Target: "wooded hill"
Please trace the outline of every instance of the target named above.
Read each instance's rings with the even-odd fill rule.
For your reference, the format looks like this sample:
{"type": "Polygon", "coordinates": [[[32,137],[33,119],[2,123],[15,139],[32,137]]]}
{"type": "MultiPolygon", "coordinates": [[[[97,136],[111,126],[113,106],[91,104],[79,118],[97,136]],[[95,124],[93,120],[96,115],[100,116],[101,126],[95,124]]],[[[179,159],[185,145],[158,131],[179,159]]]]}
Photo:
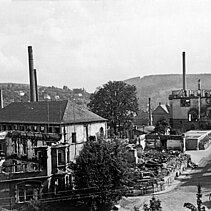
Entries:
{"type": "MultiPolygon", "coordinates": [[[[63,86],[63,88],[59,88],[52,86],[51,87],[39,86],[38,91],[39,89],[39,99],[40,101],[47,100],[67,100],[65,99],[73,100],[77,103],[75,104],[81,105],[86,107],[87,103],[89,102],[90,94],[85,91],[85,89],[78,88],[70,90],[67,86],[63,86]]],[[[29,101],[30,97],[29,96],[29,85],[27,84],[6,83],[0,83],[0,89],[3,90],[3,96],[4,106],[5,106],[12,102],[16,102],[21,101],[25,102],[29,101]]]]}
{"type": "MultiPolygon", "coordinates": [[[[172,90],[178,90],[182,89],[183,79],[181,74],[167,74],[165,75],[154,75],[144,76],[143,78],[137,77],[125,80],[126,83],[136,86],[137,90],[137,95],[140,109],[146,111],[149,98],[151,98],[151,103],[152,109],[156,108],[160,101],[162,104],[168,103],[168,96],[171,94],[172,90]]],[[[90,94],[84,89],[79,88],[75,89],[70,89],[66,86],[63,86],[63,88],[58,88],[53,86],[47,87],[43,86],[39,86],[39,100],[45,100],[49,99],[54,100],[62,100],[66,99],[73,100],[78,104],[86,107],[86,106],[90,99],[90,94]]],[[[4,106],[5,106],[12,102],[23,101],[29,101],[29,84],[4,83],[0,83],[0,87],[3,91],[4,102],[4,106]]],[[[211,90],[211,74],[186,74],[186,85],[187,89],[198,89],[198,79],[202,80],[201,81],[201,85],[202,89],[206,89],[211,90]]]]}
{"type": "MultiPolygon", "coordinates": [[[[137,95],[140,108],[141,109],[146,110],[149,98],[151,98],[151,101],[152,109],[156,108],[160,101],[162,104],[168,103],[168,96],[171,94],[172,90],[181,90],[183,87],[183,78],[182,74],[166,74],[164,75],[154,75],[144,76],[143,78],[137,77],[125,80],[124,82],[125,82],[131,85],[135,85],[137,89],[137,95]]],[[[198,86],[198,79],[202,80],[201,81],[201,85],[202,89],[204,89],[211,90],[211,74],[187,74],[186,77],[186,85],[187,89],[190,89],[197,90],[198,86]]]]}

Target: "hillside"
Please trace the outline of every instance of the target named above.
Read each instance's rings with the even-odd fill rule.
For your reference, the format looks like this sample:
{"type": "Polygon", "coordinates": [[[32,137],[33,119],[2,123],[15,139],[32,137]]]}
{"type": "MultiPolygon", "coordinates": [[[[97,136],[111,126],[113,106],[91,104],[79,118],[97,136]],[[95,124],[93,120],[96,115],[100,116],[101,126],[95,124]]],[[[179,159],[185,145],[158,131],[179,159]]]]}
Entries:
{"type": "MultiPolygon", "coordinates": [[[[89,101],[90,94],[88,93],[83,89],[78,88],[70,90],[67,86],[63,86],[63,88],[59,88],[52,86],[51,87],[39,86],[38,89],[39,95],[39,99],[40,101],[47,100],[64,100],[66,99],[73,100],[77,103],[75,104],[81,105],[85,107],[89,101]]],[[[27,84],[6,83],[5,83],[0,83],[0,89],[3,90],[3,96],[4,106],[5,106],[12,102],[25,101],[23,102],[29,101],[29,85],[27,84]]]]}
{"type": "MultiPolygon", "coordinates": [[[[182,89],[182,82],[183,84],[182,74],[168,74],[164,75],[154,75],[144,76],[143,78],[137,77],[125,80],[124,82],[129,83],[127,84],[135,85],[137,89],[137,95],[139,102],[140,108],[144,110],[146,110],[148,102],[148,99],[151,98],[152,108],[154,108],[160,103],[158,102],[165,103],[163,104],[168,103],[168,97],[170,93],[171,95],[172,90],[178,90],[182,89]]],[[[211,91],[211,74],[187,74],[186,77],[186,85],[187,89],[197,89],[198,87],[198,79],[202,80],[201,81],[201,85],[202,89],[210,89],[211,91]]]]}
{"type": "MultiPolygon", "coordinates": [[[[182,89],[182,83],[183,83],[181,74],[168,74],[166,75],[154,75],[144,76],[143,78],[137,77],[125,80],[126,83],[136,86],[137,90],[137,95],[140,107],[143,111],[147,109],[148,99],[151,98],[151,104],[153,109],[160,103],[168,103],[168,96],[171,94],[172,90],[178,90],[182,89]]],[[[87,103],[89,102],[90,94],[86,92],[86,90],[80,88],[74,89],[70,89],[66,86],[63,86],[63,88],[58,88],[53,86],[47,87],[43,86],[39,86],[39,100],[62,100],[66,99],[73,100],[78,104],[86,107],[87,103]]],[[[0,89],[3,90],[4,106],[5,106],[12,102],[17,101],[29,101],[29,84],[4,83],[0,83],[0,89]]],[[[202,89],[211,89],[211,74],[187,74],[186,79],[186,85],[187,89],[197,89],[198,85],[198,78],[201,82],[202,89]]]]}

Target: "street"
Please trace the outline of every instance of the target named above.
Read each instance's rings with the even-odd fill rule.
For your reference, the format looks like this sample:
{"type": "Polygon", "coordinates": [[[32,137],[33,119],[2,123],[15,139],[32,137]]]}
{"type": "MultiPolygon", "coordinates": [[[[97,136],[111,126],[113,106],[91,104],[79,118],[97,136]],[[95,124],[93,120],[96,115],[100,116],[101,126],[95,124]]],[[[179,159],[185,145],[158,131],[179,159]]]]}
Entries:
{"type": "MultiPolygon", "coordinates": [[[[196,169],[192,170],[187,170],[180,176],[175,181],[171,186],[167,188],[164,192],[155,194],[155,197],[161,200],[162,211],[187,211],[188,209],[182,206],[187,202],[191,203],[195,206],[197,206],[197,201],[196,197],[197,191],[197,185],[200,184],[202,188],[202,203],[206,208],[206,210],[211,210],[211,203],[209,200],[209,193],[211,193],[211,147],[207,148],[209,149],[198,151],[188,151],[187,154],[190,154],[193,162],[197,163],[200,166],[196,169]]],[[[149,200],[151,199],[152,195],[151,196],[129,197],[125,198],[121,201],[122,211],[133,210],[135,206],[141,210],[145,203],[149,204],[149,200]]]]}

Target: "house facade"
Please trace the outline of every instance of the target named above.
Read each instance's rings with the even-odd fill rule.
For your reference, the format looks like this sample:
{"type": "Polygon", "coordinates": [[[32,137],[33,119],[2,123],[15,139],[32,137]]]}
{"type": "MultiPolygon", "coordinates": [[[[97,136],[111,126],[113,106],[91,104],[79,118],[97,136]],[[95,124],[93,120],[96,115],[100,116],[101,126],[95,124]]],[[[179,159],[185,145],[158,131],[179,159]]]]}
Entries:
{"type": "Polygon", "coordinates": [[[0,175],[0,204],[8,208],[18,203],[23,203],[30,200],[31,198],[36,199],[48,197],[52,195],[55,196],[60,191],[68,190],[72,188],[72,171],[70,165],[75,160],[86,141],[93,140],[106,137],[107,120],[66,100],[64,101],[23,102],[15,102],[0,110],[0,155],[1,159],[0,164],[1,168],[0,175]]]}
{"type": "Polygon", "coordinates": [[[160,102],[156,109],[152,112],[153,125],[157,125],[156,124],[159,120],[163,120],[164,118],[169,124],[170,114],[170,109],[169,105],[165,104],[162,104],[160,102]]]}

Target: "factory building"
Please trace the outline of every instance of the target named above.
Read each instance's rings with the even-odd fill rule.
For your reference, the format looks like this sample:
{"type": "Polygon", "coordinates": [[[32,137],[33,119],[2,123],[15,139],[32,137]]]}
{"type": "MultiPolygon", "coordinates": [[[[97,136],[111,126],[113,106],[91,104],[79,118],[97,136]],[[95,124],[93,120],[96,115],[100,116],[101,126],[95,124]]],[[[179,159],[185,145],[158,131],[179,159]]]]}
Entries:
{"type": "Polygon", "coordinates": [[[170,109],[170,123],[171,127],[175,129],[180,133],[181,133],[185,132],[189,130],[200,129],[204,130],[204,129],[208,130],[211,129],[211,90],[207,90],[201,89],[201,82],[199,78],[198,83],[198,89],[194,90],[188,90],[186,87],[186,75],[185,56],[185,52],[183,52],[183,89],[179,90],[175,90],[169,95],[170,109]]]}
{"type": "Polygon", "coordinates": [[[26,202],[32,199],[37,199],[53,197],[60,194],[60,191],[72,190],[72,173],[71,164],[79,154],[85,142],[106,138],[107,131],[107,120],[80,106],[67,100],[57,101],[39,101],[37,89],[37,77],[33,65],[33,60],[32,47],[28,46],[29,60],[30,90],[30,102],[14,102],[5,107],[0,109],[0,201],[0,208],[12,209],[18,204],[26,202]]]}

